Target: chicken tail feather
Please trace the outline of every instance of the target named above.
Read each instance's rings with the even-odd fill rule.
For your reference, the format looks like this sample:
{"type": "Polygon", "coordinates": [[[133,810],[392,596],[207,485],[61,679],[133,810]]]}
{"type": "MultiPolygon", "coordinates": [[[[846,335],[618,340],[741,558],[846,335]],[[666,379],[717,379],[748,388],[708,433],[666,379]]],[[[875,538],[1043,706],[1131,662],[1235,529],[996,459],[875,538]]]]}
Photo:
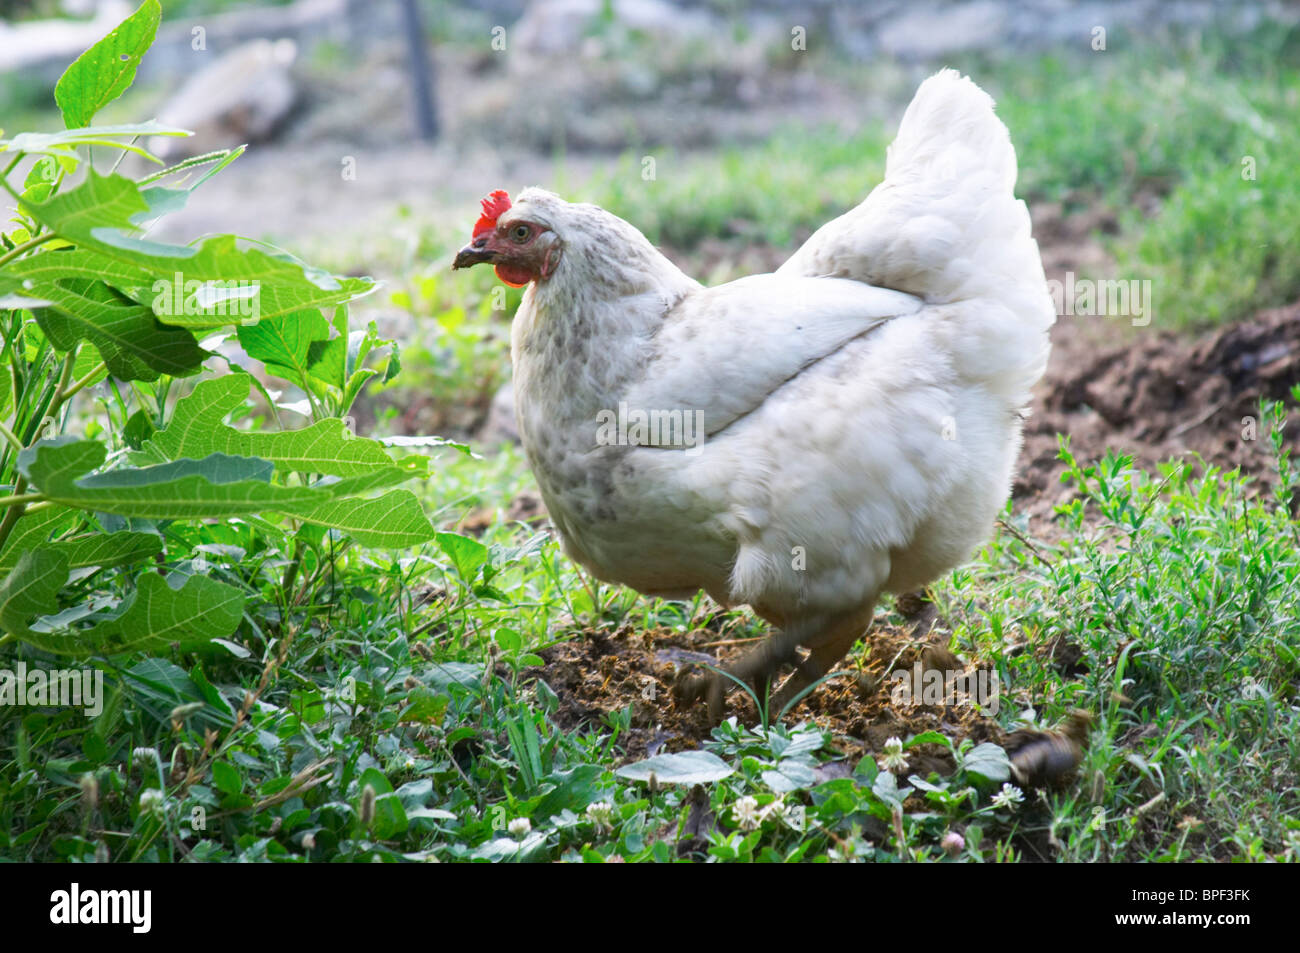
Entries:
{"type": "Polygon", "coordinates": [[[929,303],[944,303],[982,297],[1006,303],[1027,323],[1045,330],[1055,320],[1036,244],[1032,239],[1028,209],[1013,193],[1017,170],[1016,155],[1005,125],[995,116],[993,99],[969,79],[948,68],[925,80],[907,109],[894,143],[889,148],[885,180],[859,206],[824,226],[780,269],[780,273],[846,277],[921,296],[929,303]]]}
{"type": "Polygon", "coordinates": [[[969,79],[948,68],[924,81],[905,113],[895,141],[889,149],[885,178],[860,205],[819,229],[778,272],[793,275],[844,277],[916,295],[930,304],[976,303],[978,319],[967,323],[959,358],[974,375],[1005,378],[1008,394],[1020,395],[1041,375],[1047,352],[1047,334],[1055,318],[1026,204],[1015,198],[1016,156],[1007,128],[995,114],[993,99],[969,79]]]}

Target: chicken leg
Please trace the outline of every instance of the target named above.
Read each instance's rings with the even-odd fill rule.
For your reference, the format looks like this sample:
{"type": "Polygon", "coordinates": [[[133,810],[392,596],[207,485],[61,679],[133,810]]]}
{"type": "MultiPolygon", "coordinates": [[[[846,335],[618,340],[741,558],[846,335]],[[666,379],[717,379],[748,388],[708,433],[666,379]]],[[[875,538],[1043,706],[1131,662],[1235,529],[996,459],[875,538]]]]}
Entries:
{"type": "Polygon", "coordinates": [[[774,695],[770,696],[769,715],[778,714],[798,695],[825,675],[869,629],[875,602],[864,607],[823,620],[815,628],[804,622],[781,627],[750,652],[721,671],[702,675],[684,671],[674,684],[674,696],[678,705],[685,706],[704,698],[707,702],[710,722],[715,725],[722,720],[724,695],[735,679],[748,684],[760,700],[769,697],[772,682],[781,668],[798,660],[797,649],[800,644],[811,650],[774,695]]]}

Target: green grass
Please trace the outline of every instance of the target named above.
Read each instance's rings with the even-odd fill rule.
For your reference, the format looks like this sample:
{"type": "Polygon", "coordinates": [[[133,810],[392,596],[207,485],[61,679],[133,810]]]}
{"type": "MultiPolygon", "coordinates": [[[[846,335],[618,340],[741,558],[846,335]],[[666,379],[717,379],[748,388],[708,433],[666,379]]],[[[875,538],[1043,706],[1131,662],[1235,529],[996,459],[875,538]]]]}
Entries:
{"type": "Polygon", "coordinates": [[[637,225],[652,241],[689,250],[705,239],[729,239],[791,248],[825,221],[855,204],[882,178],[887,137],[877,128],[847,136],[825,129],[814,132],[786,130],[757,148],[723,150],[719,155],[700,157],[667,155],[656,158],[655,180],[644,180],[640,158],[624,157],[611,172],[588,186],[592,199],[637,225]]]}
{"type": "Polygon", "coordinates": [[[1298,681],[1300,670],[1300,527],[1287,509],[1296,475],[1281,445],[1282,417],[1273,415],[1270,426],[1283,479],[1275,496],[1252,494],[1239,474],[1166,463],[1157,474],[1143,474],[1121,455],[1084,467],[1062,452],[1081,497],[1060,510],[1065,541],[1058,546],[1032,545],[1016,535],[1002,535],[973,567],[956,572],[939,590],[958,645],[990,661],[1011,685],[1017,708],[1054,710],[1073,704],[1099,713],[1077,791],[1051,798],[1031,822],[1055,837],[1065,860],[1120,860],[1259,859],[1295,855],[1300,846],[1300,820],[1293,793],[1300,782],[1298,681]],[[1020,641],[1038,649],[1059,636],[1080,649],[1086,675],[1064,681],[1041,651],[1009,652],[1020,641]]]}
{"type": "Polygon", "coordinates": [[[1263,308],[1287,304],[1300,295],[1300,182],[1291,172],[1300,149],[1300,129],[1293,119],[1300,101],[1300,34],[1267,26],[1248,36],[1231,38],[1212,33],[1171,34],[1160,45],[1121,36],[1110,52],[996,69],[993,87],[1021,159],[1020,194],[1078,205],[1101,203],[1117,212],[1121,234],[1112,243],[1121,276],[1153,280],[1159,327],[1189,328],[1237,320],[1263,308]],[[1154,199],[1159,207],[1153,216],[1143,210],[1154,199]]]}

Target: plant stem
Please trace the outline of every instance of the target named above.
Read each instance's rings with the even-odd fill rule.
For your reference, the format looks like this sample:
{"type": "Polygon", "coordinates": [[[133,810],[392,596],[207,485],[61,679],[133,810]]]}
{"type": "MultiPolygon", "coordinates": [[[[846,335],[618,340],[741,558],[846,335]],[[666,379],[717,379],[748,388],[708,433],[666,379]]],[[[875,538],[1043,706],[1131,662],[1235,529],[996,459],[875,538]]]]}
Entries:
{"type": "MultiPolygon", "coordinates": [[[[13,495],[4,500],[5,515],[0,524],[0,549],[4,546],[20,518],[25,514],[29,502],[39,506],[46,502],[42,494],[27,494],[28,484],[26,478],[20,476],[14,487],[13,495]]],[[[75,363],[77,348],[74,347],[65,357],[62,371],[51,401],[46,409],[51,417],[58,413],[59,408],[67,399],[67,388],[75,363]]],[[[36,437],[40,436],[39,426],[36,437]]]]}
{"type": "Polygon", "coordinates": [[[36,492],[0,497],[0,507],[8,507],[24,505],[30,502],[36,502],[43,501],[45,498],[42,493],[36,492]]]}
{"type": "Polygon", "coordinates": [[[62,371],[49,410],[49,415],[52,416],[58,413],[62,405],[69,396],[68,390],[75,364],[77,349],[75,345],[65,357],[62,371]]]}
{"type": "Polygon", "coordinates": [[[304,555],[304,549],[301,538],[295,538],[294,543],[294,549],[290,564],[286,568],[282,581],[281,590],[281,596],[286,607],[286,613],[291,610],[296,600],[291,601],[292,589],[303,561],[304,555]]]}
{"type": "Polygon", "coordinates": [[[0,435],[13,446],[16,450],[21,451],[25,447],[19,438],[6,426],[0,423],[0,435]]]}
{"type": "MultiPolygon", "coordinates": [[[[26,502],[20,502],[7,507],[3,518],[0,522],[0,550],[3,548],[17,523],[24,513],[26,502]]],[[[26,478],[20,476],[14,487],[16,497],[24,496],[27,486],[26,478]]]]}
{"type": "Polygon", "coordinates": [[[106,369],[106,363],[102,361],[70,386],[63,395],[64,400],[70,399],[91,383],[93,379],[106,369]]]}
{"type": "Polygon", "coordinates": [[[22,199],[20,194],[14,190],[8,181],[8,177],[24,156],[24,153],[19,153],[0,175],[0,187],[3,187],[14,198],[16,202],[21,203],[22,199]]]}
{"type": "Polygon", "coordinates": [[[59,237],[56,233],[50,232],[17,245],[7,253],[0,257],[0,267],[13,259],[34,248],[59,237]]]}
{"type": "MultiPolygon", "coordinates": [[[[128,150],[123,149],[120,153],[110,172],[110,175],[116,173],[119,167],[124,160],[128,150]]],[[[134,145],[139,139],[139,135],[131,137],[130,145],[134,145]]]]}

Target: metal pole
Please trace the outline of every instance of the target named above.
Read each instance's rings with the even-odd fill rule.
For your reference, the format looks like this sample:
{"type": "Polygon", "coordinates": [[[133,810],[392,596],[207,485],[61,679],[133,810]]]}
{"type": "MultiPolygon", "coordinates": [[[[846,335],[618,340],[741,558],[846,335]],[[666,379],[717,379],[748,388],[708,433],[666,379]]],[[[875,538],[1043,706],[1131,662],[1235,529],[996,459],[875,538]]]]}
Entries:
{"type": "Polygon", "coordinates": [[[432,68],[417,0],[401,0],[404,26],[407,38],[408,60],[411,77],[417,136],[422,140],[431,141],[437,137],[438,127],[433,88],[432,68]]]}

